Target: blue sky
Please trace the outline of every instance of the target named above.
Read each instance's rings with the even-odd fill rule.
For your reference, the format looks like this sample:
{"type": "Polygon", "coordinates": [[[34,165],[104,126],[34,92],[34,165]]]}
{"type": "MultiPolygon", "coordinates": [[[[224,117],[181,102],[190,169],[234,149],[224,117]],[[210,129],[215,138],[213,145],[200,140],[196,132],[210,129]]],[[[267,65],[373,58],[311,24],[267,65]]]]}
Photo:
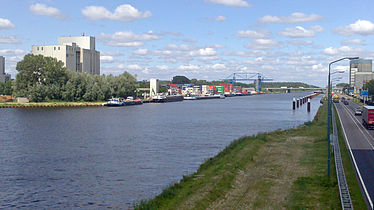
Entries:
{"type": "MultiPolygon", "coordinates": [[[[374,25],[373,1],[367,0],[349,1],[345,0],[313,1],[289,0],[280,1],[260,0],[180,0],[176,1],[162,0],[157,1],[143,0],[132,1],[128,0],[92,0],[88,1],[80,0],[16,0],[2,0],[0,10],[0,55],[6,56],[6,71],[14,78],[16,74],[16,63],[21,60],[25,54],[30,53],[32,45],[56,45],[58,36],[78,36],[83,32],[87,35],[96,37],[96,49],[101,52],[101,73],[118,75],[125,71],[135,74],[139,80],[152,78],[169,79],[176,75],[184,75],[190,78],[212,80],[223,79],[235,72],[259,72],[276,81],[299,81],[320,86],[326,85],[328,63],[336,59],[347,56],[358,56],[371,60],[374,55],[373,45],[374,25]]],[[[348,69],[348,62],[344,61],[335,65],[334,69],[348,69]]],[[[343,75],[341,82],[348,82],[348,72],[343,75]]]]}

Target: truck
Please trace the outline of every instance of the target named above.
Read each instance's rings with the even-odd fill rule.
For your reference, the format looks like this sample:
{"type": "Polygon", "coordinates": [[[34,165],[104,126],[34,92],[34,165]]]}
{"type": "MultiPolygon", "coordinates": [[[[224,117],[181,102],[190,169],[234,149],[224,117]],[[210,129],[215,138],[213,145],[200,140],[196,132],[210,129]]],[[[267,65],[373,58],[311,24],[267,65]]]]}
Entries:
{"type": "Polygon", "coordinates": [[[365,128],[366,127],[368,129],[373,129],[374,127],[374,106],[364,106],[362,112],[362,122],[365,128]]]}

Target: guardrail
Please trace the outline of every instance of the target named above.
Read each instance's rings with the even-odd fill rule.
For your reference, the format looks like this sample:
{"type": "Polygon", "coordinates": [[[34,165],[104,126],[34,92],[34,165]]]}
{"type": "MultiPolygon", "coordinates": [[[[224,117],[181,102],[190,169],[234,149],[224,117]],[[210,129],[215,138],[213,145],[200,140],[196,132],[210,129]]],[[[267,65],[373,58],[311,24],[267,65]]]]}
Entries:
{"type": "Polygon", "coordinates": [[[333,134],[331,134],[333,142],[334,154],[335,164],[336,170],[339,189],[340,197],[342,208],[343,209],[353,209],[353,207],[351,199],[349,192],[349,190],[345,175],[344,169],[341,156],[339,143],[338,140],[338,135],[334,112],[333,111],[332,118],[333,130],[333,134]]]}

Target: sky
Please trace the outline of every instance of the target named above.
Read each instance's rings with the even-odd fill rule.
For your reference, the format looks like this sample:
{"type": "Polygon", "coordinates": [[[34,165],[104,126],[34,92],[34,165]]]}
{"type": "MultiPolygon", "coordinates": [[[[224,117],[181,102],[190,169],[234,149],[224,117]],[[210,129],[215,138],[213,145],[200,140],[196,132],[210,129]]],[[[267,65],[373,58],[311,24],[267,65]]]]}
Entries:
{"type": "MultiPolygon", "coordinates": [[[[100,51],[101,74],[110,75],[118,75],[126,71],[136,76],[138,80],[148,80],[152,78],[171,80],[173,76],[183,75],[189,78],[203,79],[208,81],[228,78],[233,73],[259,73],[274,81],[294,81],[323,86],[327,85],[328,64],[337,59],[349,56],[358,56],[365,59],[372,59],[374,55],[374,11],[374,1],[368,0],[316,0],[312,1],[298,0],[147,0],[1,0],[0,15],[0,54],[6,58],[6,73],[10,73],[14,79],[17,73],[16,66],[23,56],[31,52],[32,45],[56,45],[58,36],[79,36],[83,34],[96,37],[96,50],[100,51]]],[[[342,77],[337,83],[343,82],[348,83],[349,61],[342,61],[333,65],[332,71],[347,70],[342,74],[334,74],[333,77],[342,77]]]]}

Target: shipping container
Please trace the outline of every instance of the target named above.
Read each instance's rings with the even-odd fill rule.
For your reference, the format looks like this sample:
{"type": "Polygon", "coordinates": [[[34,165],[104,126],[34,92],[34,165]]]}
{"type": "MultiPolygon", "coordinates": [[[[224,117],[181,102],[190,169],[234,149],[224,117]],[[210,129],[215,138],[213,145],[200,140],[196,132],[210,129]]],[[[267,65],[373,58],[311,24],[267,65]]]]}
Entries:
{"type": "Polygon", "coordinates": [[[224,86],[220,85],[217,85],[215,86],[218,93],[224,93],[224,86]]]}

